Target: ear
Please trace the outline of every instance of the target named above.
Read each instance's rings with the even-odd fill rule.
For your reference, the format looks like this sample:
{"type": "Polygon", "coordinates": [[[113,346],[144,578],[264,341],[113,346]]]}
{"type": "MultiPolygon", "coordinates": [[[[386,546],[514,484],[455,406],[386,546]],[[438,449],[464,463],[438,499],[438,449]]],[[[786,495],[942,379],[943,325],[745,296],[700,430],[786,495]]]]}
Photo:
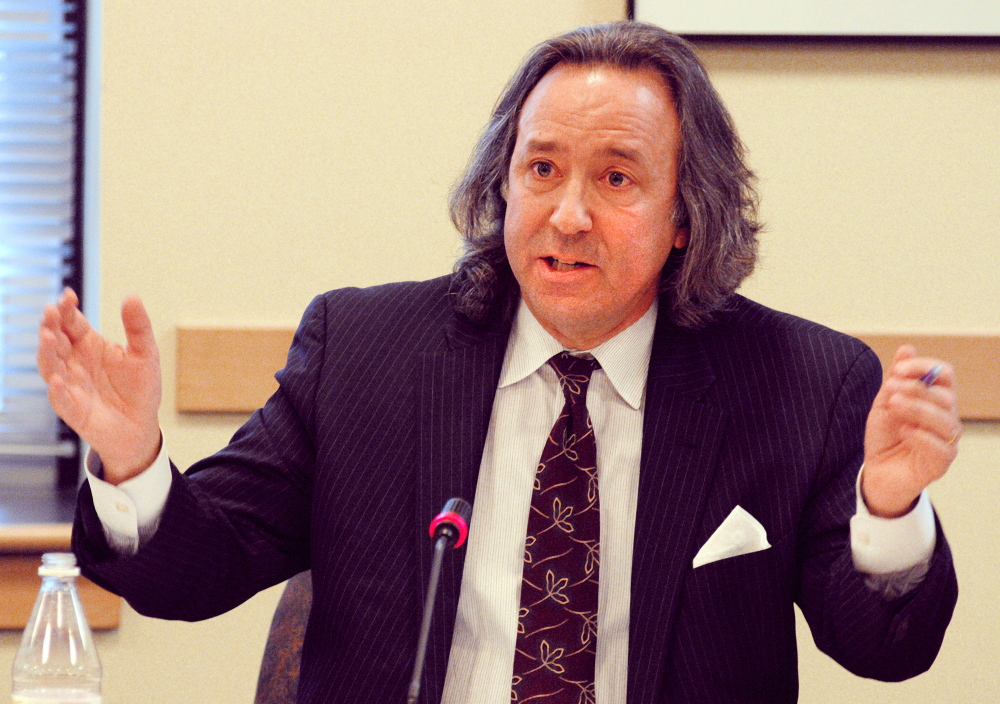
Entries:
{"type": "Polygon", "coordinates": [[[505,202],[508,201],[509,190],[507,177],[505,177],[502,182],[500,186],[500,193],[501,197],[505,202]]]}
{"type": "Polygon", "coordinates": [[[686,228],[681,228],[676,231],[673,247],[677,249],[683,249],[688,245],[689,233],[686,228]]]}

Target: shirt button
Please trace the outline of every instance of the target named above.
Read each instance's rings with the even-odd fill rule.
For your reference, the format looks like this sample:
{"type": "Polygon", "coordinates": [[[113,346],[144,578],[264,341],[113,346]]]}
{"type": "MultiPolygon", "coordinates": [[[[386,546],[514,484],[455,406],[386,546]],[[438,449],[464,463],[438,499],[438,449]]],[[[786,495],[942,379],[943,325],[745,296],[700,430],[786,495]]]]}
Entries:
{"type": "Polygon", "coordinates": [[[863,545],[867,545],[870,543],[870,539],[869,535],[865,533],[858,534],[858,542],[863,545]]]}
{"type": "Polygon", "coordinates": [[[123,513],[129,513],[129,509],[128,505],[122,502],[118,502],[116,505],[117,510],[123,513]]]}

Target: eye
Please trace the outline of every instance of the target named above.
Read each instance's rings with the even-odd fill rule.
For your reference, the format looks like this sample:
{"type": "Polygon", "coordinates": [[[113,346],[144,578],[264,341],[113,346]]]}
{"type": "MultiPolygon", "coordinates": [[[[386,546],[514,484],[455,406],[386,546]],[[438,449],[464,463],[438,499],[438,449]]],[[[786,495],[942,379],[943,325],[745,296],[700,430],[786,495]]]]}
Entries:
{"type": "Polygon", "coordinates": [[[533,164],[532,168],[537,175],[542,178],[547,178],[553,174],[554,168],[550,162],[540,161],[533,164]]]}
{"type": "Polygon", "coordinates": [[[614,187],[622,187],[629,181],[628,177],[622,173],[617,171],[613,171],[609,173],[607,178],[610,185],[614,187]]]}

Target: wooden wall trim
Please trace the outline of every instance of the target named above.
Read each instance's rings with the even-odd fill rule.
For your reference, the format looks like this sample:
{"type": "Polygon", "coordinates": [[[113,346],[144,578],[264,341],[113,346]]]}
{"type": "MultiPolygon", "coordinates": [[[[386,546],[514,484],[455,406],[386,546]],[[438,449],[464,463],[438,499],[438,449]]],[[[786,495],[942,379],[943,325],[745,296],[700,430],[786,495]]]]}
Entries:
{"type": "Polygon", "coordinates": [[[883,333],[852,333],[868,344],[879,357],[885,370],[899,346],[911,343],[921,355],[939,358],[951,363],[956,368],[959,408],[962,418],[968,420],[1000,420],[1000,335],[963,335],[883,333]]]}
{"type": "MultiPolygon", "coordinates": [[[[71,524],[46,524],[42,525],[20,525],[0,526],[0,629],[11,629],[20,630],[25,627],[38,593],[41,581],[37,573],[43,552],[66,552],[70,550],[71,524]]],[[[103,589],[84,577],[77,579],[77,586],[89,624],[93,630],[104,630],[117,628],[120,622],[121,598],[103,589]]]]}
{"type": "MultiPolygon", "coordinates": [[[[214,328],[179,328],[178,333],[177,362],[177,410],[184,412],[251,412],[262,405],[277,387],[273,374],[283,366],[294,331],[290,329],[214,328]]],[[[870,345],[886,367],[899,345],[906,343],[915,345],[920,353],[945,359],[957,367],[960,410],[963,418],[971,420],[1000,420],[1000,335],[897,334],[853,333],[870,345]]]]}
{"type": "Polygon", "coordinates": [[[259,328],[177,328],[176,407],[179,412],[251,412],[260,407],[278,387],[273,374],[283,367],[294,333],[293,329],[259,328]]]}
{"type": "Polygon", "coordinates": [[[62,552],[69,551],[71,540],[71,524],[25,524],[0,526],[0,554],[10,554],[54,552],[62,552]]]}

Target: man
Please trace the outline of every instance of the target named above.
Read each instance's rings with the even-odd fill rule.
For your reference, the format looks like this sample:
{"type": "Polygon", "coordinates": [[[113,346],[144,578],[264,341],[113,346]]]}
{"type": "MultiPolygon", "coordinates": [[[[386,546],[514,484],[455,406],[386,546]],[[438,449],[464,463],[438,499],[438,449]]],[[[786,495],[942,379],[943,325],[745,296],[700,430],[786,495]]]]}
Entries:
{"type": "Polygon", "coordinates": [[[954,460],[959,432],[951,369],[902,348],[880,391],[876,357],[858,341],[751,303],[733,292],[753,266],[756,231],[751,178],[729,118],[688,45],[647,24],[617,23],[573,32],[538,46],[509,84],[453,197],[452,214],[468,245],[453,277],[329,293],[315,299],[302,320],[276,393],[222,451],[181,475],[167,464],[156,420],[160,380],[150,324],[136,298],[122,306],[129,349],[113,346],[91,331],[70,293],[45,313],[39,359],[54,408],[94,447],[93,476],[82,491],[73,544],[90,578],[125,595],[140,613],[184,620],[211,617],[307,567],[313,570],[314,598],[303,654],[299,702],[401,701],[412,663],[430,551],[423,527],[448,497],[475,497],[467,557],[458,552],[446,567],[425,669],[425,702],[793,702],[798,696],[793,603],[801,605],[819,647],[858,675],[893,680],[923,672],[935,658],[958,593],[948,549],[923,491],[954,460]],[[572,454],[588,501],[544,524],[547,469],[572,454]],[[563,576],[566,551],[539,552],[543,537],[596,529],[579,579],[563,576]],[[552,601],[571,615],[549,623],[535,606],[552,601]],[[554,634],[578,615],[577,648],[554,634]],[[717,548],[733,532],[756,540],[717,548]],[[530,571],[541,561],[551,566],[543,579],[530,571]]]}

